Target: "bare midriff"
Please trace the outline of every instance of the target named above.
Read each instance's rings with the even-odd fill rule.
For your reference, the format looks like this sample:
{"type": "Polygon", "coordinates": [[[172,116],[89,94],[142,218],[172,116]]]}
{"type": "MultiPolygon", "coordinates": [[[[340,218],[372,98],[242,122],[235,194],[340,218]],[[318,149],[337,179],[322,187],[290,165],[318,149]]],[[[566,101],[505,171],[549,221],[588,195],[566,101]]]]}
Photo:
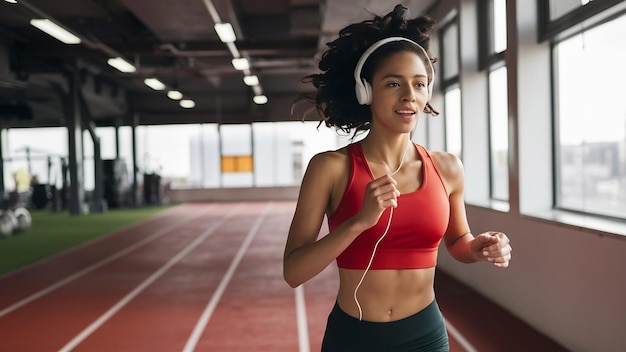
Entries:
{"type": "MultiPolygon", "coordinates": [[[[380,270],[369,270],[357,292],[357,298],[362,310],[362,320],[373,322],[388,322],[402,319],[413,315],[429,305],[435,298],[433,286],[435,273],[435,267],[422,269],[380,270]]],[[[354,298],[354,291],[363,274],[363,270],[356,270],[339,268],[340,284],[337,300],[339,307],[346,313],[358,319],[359,315],[359,310],[354,298]]]]}

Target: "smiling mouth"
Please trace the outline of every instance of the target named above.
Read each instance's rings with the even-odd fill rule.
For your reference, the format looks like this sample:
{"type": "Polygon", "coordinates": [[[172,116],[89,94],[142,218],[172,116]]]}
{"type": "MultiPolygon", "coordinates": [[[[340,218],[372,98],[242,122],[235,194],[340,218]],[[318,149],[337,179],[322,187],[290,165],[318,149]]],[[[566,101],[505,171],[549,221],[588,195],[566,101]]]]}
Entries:
{"type": "Polygon", "coordinates": [[[396,114],[397,114],[404,119],[408,120],[413,118],[416,114],[414,111],[410,110],[395,110],[396,114]]]}

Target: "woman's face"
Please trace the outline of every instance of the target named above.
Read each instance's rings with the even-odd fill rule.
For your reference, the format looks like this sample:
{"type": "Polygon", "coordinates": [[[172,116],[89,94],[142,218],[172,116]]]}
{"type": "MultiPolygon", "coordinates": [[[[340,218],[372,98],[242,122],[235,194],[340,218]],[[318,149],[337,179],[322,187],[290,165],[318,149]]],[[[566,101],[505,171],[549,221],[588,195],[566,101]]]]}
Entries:
{"type": "Polygon", "coordinates": [[[373,75],[371,84],[372,88],[372,126],[381,125],[400,133],[404,133],[412,131],[416,124],[419,113],[423,111],[429,99],[428,86],[428,72],[421,58],[415,53],[411,51],[401,51],[392,54],[382,60],[373,75]]]}

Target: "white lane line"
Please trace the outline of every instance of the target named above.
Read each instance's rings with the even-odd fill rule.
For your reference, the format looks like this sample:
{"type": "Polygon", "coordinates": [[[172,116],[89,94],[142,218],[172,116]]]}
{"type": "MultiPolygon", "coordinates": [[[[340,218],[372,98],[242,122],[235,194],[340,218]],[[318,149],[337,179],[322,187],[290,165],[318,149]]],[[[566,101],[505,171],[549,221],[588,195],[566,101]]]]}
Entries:
{"type": "Polygon", "coordinates": [[[303,284],[295,288],[295,298],[297,318],[298,337],[299,345],[299,352],[310,352],[310,344],[308,332],[308,325],[304,293],[303,284]]]}
{"type": "Polygon", "coordinates": [[[190,221],[200,217],[209,211],[207,211],[187,217],[173,224],[162,229],[140,241],[114,254],[75,273],[58,282],[49,286],[48,287],[30,295],[8,307],[0,311],[0,317],[8,314],[37,299],[99,268],[121,257],[158,238],[172,230],[189,222],[190,221]]]}
{"type": "Polygon", "coordinates": [[[202,314],[187,341],[183,349],[184,352],[193,352],[213,313],[232,277],[249,246],[257,232],[265,216],[271,207],[271,201],[263,210],[249,231],[239,250],[235,256],[212,297],[202,314]]]}
{"type": "Polygon", "coordinates": [[[236,213],[234,209],[230,214],[211,224],[209,228],[202,233],[192,242],[144,281],[132,291],[119,301],[112,307],[86,328],[73,339],[60,349],[59,352],[69,352],[88,337],[128,303],[138,295],[146,288],[161,276],[174,265],[186,256],[192,250],[204,241],[219,227],[229,218],[236,213]]]}
{"type": "Polygon", "coordinates": [[[478,350],[461,334],[459,330],[458,330],[447,320],[445,320],[446,327],[447,329],[450,333],[459,343],[464,349],[467,352],[478,352],[478,350]]]}
{"type": "Polygon", "coordinates": [[[155,220],[168,214],[182,206],[180,205],[161,212],[151,217],[135,223],[127,225],[110,233],[97,237],[52,255],[4,274],[0,275],[0,280],[2,280],[35,266],[44,264],[54,259],[64,256],[81,249],[119,234],[123,232],[147,223],[153,220],[155,220]]]}

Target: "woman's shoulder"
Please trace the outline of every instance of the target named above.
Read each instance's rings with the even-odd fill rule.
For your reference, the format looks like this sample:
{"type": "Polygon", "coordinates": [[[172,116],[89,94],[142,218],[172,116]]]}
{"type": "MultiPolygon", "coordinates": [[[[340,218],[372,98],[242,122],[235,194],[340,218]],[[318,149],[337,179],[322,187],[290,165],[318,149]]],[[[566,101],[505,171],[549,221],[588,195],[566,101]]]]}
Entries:
{"type": "Polygon", "coordinates": [[[326,188],[330,190],[335,189],[337,184],[346,177],[346,171],[348,163],[348,154],[347,147],[326,151],[315,154],[310,160],[308,164],[305,176],[305,184],[317,189],[326,188]]]}
{"type": "Polygon", "coordinates": [[[464,182],[464,174],[462,161],[454,154],[442,151],[429,151],[429,152],[441,176],[445,181],[448,186],[453,186],[447,188],[451,191],[459,186],[462,186],[464,182]]]}
{"type": "Polygon", "coordinates": [[[336,150],[330,150],[318,153],[313,156],[310,162],[310,165],[317,166],[317,165],[324,166],[330,166],[334,164],[344,164],[348,157],[348,147],[350,146],[346,146],[336,150]]]}
{"type": "Polygon", "coordinates": [[[439,151],[427,151],[432,157],[435,162],[436,162],[438,167],[441,171],[458,172],[463,170],[463,166],[461,160],[454,154],[449,152],[439,151]]]}

